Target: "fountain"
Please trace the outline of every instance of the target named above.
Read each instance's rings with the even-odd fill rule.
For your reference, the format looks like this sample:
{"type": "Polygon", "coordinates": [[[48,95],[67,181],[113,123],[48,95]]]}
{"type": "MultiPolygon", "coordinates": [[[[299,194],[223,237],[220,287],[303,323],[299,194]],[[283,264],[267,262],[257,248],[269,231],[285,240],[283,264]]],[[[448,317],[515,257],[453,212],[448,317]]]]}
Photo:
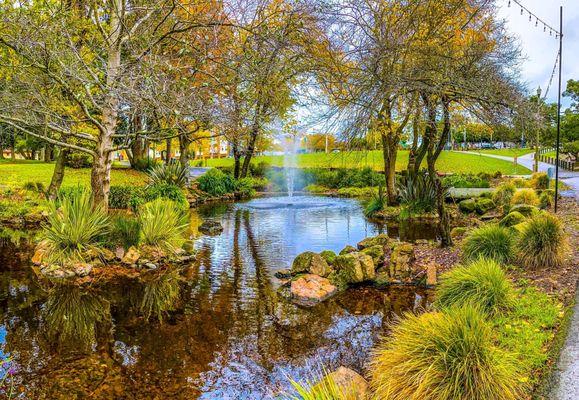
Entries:
{"type": "Polygon", "coordinates": [[[286,178],[286,182],[288,197],[293,197],[295,186],[295,182],[297,171],[297,145],[299,142],[297,134],[287,134],[282,137],[281,142],[284,154],[284,173],[286,178]]]}

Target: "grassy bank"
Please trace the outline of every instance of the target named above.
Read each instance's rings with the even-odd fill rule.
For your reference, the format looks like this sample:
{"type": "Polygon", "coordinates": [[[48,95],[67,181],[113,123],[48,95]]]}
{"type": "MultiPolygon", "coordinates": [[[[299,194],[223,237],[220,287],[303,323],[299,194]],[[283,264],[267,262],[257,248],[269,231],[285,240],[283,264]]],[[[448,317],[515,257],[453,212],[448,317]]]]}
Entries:
{"type": "MultiPolygon", "coordinates": [[[[468,154],[444,151],[441,155],[437,163],[438,170],[442,172],[463,173],[477,173],[481,172],[492,173],[499,171],[504,174],[531,174],[530,170],[520,165],[516,167],[508,161],[486,157],[476,154],[468,154]]],[[[326,168],[355,168],[370,167],[376,170],[383,170],[383,159],[381,151],[354,151],[335,153],[314,153],[297,155],[297,165],[301,168],[311,168],[315,167],[326,168]]],[[[282,167],[284,163],[284,156],[261,156],[254,158],[255,162],[265,162],[274,166],[282,167]]],[[[400,171],[405,169],[408,161],[408,151],[399,151],[395,168],[400,171]]],[[[233,165],[233,159],[229,158],[222,159],[211,159],[206,161],[206,165],[212,167],[233,165]]],[[[195,160],[192,165],[197,165],[195,160]]]]}
{"type": "MultiPolygon", "coordinates": [[[[20,160],[13,161],[9,160],[0,160],[0,185],[5,185],[13,187],[20,187],[27,182],[42,182],[46,187],[50,182],[54,168],[54,164],[36,161],[20,160]]],[[[111,185],[139,185],[144,184],[146,177],[144,173],[129,169],[113,169],[111,173],[111,185]]],[[[63,186],[90,185],[90,169],[87,168],[79,169],[66,168],[63,186]]]]}

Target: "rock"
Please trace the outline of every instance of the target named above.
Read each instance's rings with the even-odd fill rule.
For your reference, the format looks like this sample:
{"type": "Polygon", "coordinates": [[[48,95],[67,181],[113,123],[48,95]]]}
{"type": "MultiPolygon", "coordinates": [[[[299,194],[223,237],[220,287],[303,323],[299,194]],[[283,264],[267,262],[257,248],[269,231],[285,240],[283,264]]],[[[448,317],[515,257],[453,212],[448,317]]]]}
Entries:
{"type": "Polygon", "coordinates": [[[336,253],[330,250],[325,250],[321,252],[320,255],[329,265],[333,265],[337,256],[336,253]]]}
{"type": "Polygon", "coordinates": [[[499,222],[499,226],[510,227],[519,224],[525,221],[526,217],[521,213],[518,211],[512,211],[499,222]]]}
{"type": "Polygon", "coordinates": [[[312,274],[306,274],[291,282],[291,288],[290,286],[292,300],[297,304],[305,306],[311,306],[319,303],[330,297],[337,292],[337,288],[326,278],[312,274]]]}
{"type": "Polygon", "coordinates": [[[492,199],[486,198],[478,198],[476,202],[475,208],[476,212],[480,215],[482,215],[495,208],[495,204],[492,199]]]}
{"type": "Polygon", "coordinates": [[[115,255],[116,259],[120,260],[124,257],[125,253],[125,249],[122,247],[117,247],[115,250],[115,255]]]}
{"type": "Polygon", "coordinates": [[[330,379],[337,387],[345,399],[354,400],[367,400],[370,396],[369,384],[360,374],[348,368],[341,366],[337,370],[332,372],[322,379],[330,379]]]}
{"type": "Polygon", "coordinates": [[[77,263],[72,266],[72,269],[77,276],[82,277],[89,275],[93,268],[94,267],[90,264],[86,263],[77,263]]]}
{"type": "Polygon", "coordinates": [[[390,259],[390,278],[395,281],[401,281],[403,282],[408,281],[414,278],[414,272],[412,269],[412,264],[415,258],[413,245],[409,243],[401,242],[392,251],[390,259]]]}
{"type": "Polygon", "coordinates": [[[526,217],[530,217],[535,215],[539,213],[540,212],[538,208],[534,206],[530,205],[523,204],[519,204],[511,207],[510,210],[511,213],[516,211],[526,217]]]}
{"type": "Polygon", "coordinates": [[[460,210],[466,213],[472,213],[475,211],[476,207],[476,201],[473,199],[467,199],[460,202],[459,202],[458,206],[460,210]]]}
{"type": "Polygon", "coordinates": [[[342,249],[339,254],[339,255],[343,255],[355,252],[358,250],[356,248],[350,245],[348,245],[342,249]]]}
{"type": "Polygon", "coordinates": [[[41,268],[41,273],[45,276],[52,279],[61,279],[74,277],[76,275],[73,270],[65,269],[60,266],[56,265],[49,265],[42,269],[41,268]]]}
{"type": "Polygon", "coordinates": [[[47,251],[47,246],[45,242],[40,242],[36,247],[35,252],[31,260],[34,265],[38,265],[42,264],[42,261],[47,251]]]}
{"type": "Polygon", "coordinates": [[[347,284],[364,282],[365,281],[374,279],[375,275],[375,266],[371,256],[361,253],[356,252],[354,253],[350,253],[336,257],[335,266],[336,271],[347,284]]]}
{"type": "Polygon", "coordinates": [[[101,256],[104,260],[108,262],[112,261],[116,258],[116,254],[114,253],[110,250],[106,248],[102,248],[104,249],[101,249],[101,256]]]}
{"type": "Polygon", "coordinates": [[[334,270],[319,254],[312,252],[304,252],[296,257],[293,261],[291,271],[293,275],[301,273],[309,273],[321,276],[326,277],[334,270]]]}
{"type": "Polygon", "coordinates": [[[284,279],[291,278],[292,274],[292,273],[291,269],[283,269],[276,271],[274,274],[275,277],[279,279],[284,279]]]}
{"type": "Polygon", "coordinates": [[[430,263],[427,265],[426,274],[426,284],[430,286],[433,286],[437,284],[437,265],[434,263],[430,263]]]}
{"type": "Polygon", "coordinates": [[[145,267],[151,270],[153,270],[157,269],[157,265],[153,263],[149,262],[144,264],[145,267]]]}
{"type": "Polygon", "coordinates": [[[216,221],[208,220],[209,221],[205,221],[199,226],[198,230],[203,233],[207,235],[218,235],[222,233],[223,231],[223,227],[220,223],[216,221]]]}
{"type": "Polygon", "coordinates": [[[466,233],[467,229],[466,227],[456,227],[451,229],[451,237],[453,238],[457,238],[462,236],[466,233]]]}
{"type": "Polygon", "coordinates": [[[371,256],[376,267],[378,267],[384,264],[385,259],[385,255],[384,246],[378,245],[373,245],[375,246],[368,247],[362,250],[361,253],[371,256]]]}
{"type": "Polygon", "coordinates": [[[136,263],[139,259],[140,255],[137,249],[133,246],[131,246],[124,255],[122,259],[122,263],[131,265],[136,263]]]}
{"type": "Polygon", "coordinates": [[[362,250],[366,248],[379,245],[382,246],[386,246],[389,242],[390,239],[387,234],[379,234],[378,236],[365,238],[357,244],[358,250],[362,250]]]}
{"type": "MultiPolygon", "coordinates": [[[[166,258],[167,254],[158,246],[142,246],[139,250],[141,260],[145,258],[149,261],[158,261],[166,258]]],[[[143,264],[147,261],[142,261],[143,264]]]]}

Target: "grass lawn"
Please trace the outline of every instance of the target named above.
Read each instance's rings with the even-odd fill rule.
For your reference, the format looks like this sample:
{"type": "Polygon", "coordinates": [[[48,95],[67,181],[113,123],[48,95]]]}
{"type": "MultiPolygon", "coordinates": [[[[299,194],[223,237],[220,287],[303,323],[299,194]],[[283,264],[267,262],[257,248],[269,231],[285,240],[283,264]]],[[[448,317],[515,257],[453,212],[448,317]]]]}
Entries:
{"type": "MultiPolygon", "coordinates": [[[[516,167],[508,161],[481,156],[475,153],[471,154],[444,151],[440,156],[437,165],[438,170],[442,172],[467,173],[477,173],[481,172],[492,173],[499,171],[504,174],[511,175],[520,175],[531,174],[530,170],[520,165],[516,167]]],[[[358,168],[369,166],[376,170],[383,170],[383,159],[381,151],[352,151],[352,152],[330,153],[332,154],[319,153],[301,154],[297,155],[297,165],[302,168],[316,167],[327,168],[358,168]]],[[[284,165],[283,156],[260,156],[255,158],[255,162],[264,161],[274,166],[280,167],[284,165]]],[[[408,160],[408,151],[398,151],[396,170],[405,170],[408,160]]],[[[233,165],[233,159],[229,158],[206,160],[206,165],[212,167],[233,165]]],[[[192,165],[197,165],[195,160],[192,165]]]]}
{"type": "MultiPolygon", "coordinates": [[[[46,187],[50,182],[54,167],[54,163],[46,163],[37,161],[21,160],[12,161],[10,160],[0,160],[0,185],[6,185],[16,187],[20,187],[27,182],[42,182],[46,187]]],[[[113,169],[111,173],[111,185],[137,185],[144,184],[146,176],[144,173],[129,169],[113,169]]],[[[90,185],[90,168],[78,169],[66,168],[63,184],[63,186],[90,185]]]]}
{"type": "Polygon", "coordinates": [[[526,154],[532,153],[535,151],[530,148],[508,148],[510,149],[504,148],[506,149],[492,149],[470,150],[473,154],[480,153],[497,155],[504,156],[512,157],[517,156],[519,157],[526,154]]]}

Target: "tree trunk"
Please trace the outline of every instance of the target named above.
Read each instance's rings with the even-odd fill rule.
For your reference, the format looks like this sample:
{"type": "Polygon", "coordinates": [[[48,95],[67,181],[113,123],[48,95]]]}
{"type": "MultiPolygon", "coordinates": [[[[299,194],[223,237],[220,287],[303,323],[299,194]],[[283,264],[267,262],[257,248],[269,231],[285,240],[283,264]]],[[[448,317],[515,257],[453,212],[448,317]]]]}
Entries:
{"type": "Polygon", "coordinates": [[[112,136],[115,132],[117,123],[119,102],[115,89],[121,64],[121,58],[120,37],[122,28],[119,18],[122,8],[121,0],[114,0],[114,9],[110,16],[110,21],[109,21],[111,33],[109,38],[110,44],[107,53],[106,81],[107,91],[103,108],[102,119],[102,127],[99,132],[99,135],[95,151],[93,167],[91,173],[91,184],[93,200],[96,204],[102,205],[103,207],[108,208],[108,200],[110,185],[110,174],[112,163],[111,153],[112,147],[112,136]]]}
{"type": "Polygon", "coordinates": [[[397,138],[387,134],[386,132],[381,132],[381,138],[383,150],[384,166],[384,170],[386,181],[386,190],[389,206],[395,205],[397,201],[397,195],[395,185],[395,170],[397,154],[397,138]]]}
{"type": "Polygon", "coordinates": [[[245,152],[244,157],[243,163],[240,175],[241,179],[247,177],[249,170],[250,163],[255,150],[255,146],[257,139],[259,131],[259,125],[257,121],[255,121],[251,130],[247,148],[245,152]]]}
{"type": "Polygon", "coordinates": [[[240,174],[241,160],[241,152],[237,143],[235,141],[232,145],[232,148],[234,160],[234,178],[238,179],[240,174]]]}
{"type": "Polygon", "coordinates": [[[165,159],[165,163],[168,164],[171,162],[172,144],[172,143],[171,139],[166,139],[166,150],[165,159]]]}
{"type": "Polygon", "coordinates": [[[187,168],[189,165],[189,149],[191,141],[190,141],[188,136],[186,135],[180,135],[179,138],[179,150],[180,152],[179,161],[182,168],[187,168]]]}
{"type": "Polygon", "coordinates": [[[64,177],[65,171],[65,166],[68,153],[68,149],[64,148],[60,148],[56,161],[53,173],[50,184],[46,192],[46,198],[49,200],[55,200],[62,183],[64,177]]]}

